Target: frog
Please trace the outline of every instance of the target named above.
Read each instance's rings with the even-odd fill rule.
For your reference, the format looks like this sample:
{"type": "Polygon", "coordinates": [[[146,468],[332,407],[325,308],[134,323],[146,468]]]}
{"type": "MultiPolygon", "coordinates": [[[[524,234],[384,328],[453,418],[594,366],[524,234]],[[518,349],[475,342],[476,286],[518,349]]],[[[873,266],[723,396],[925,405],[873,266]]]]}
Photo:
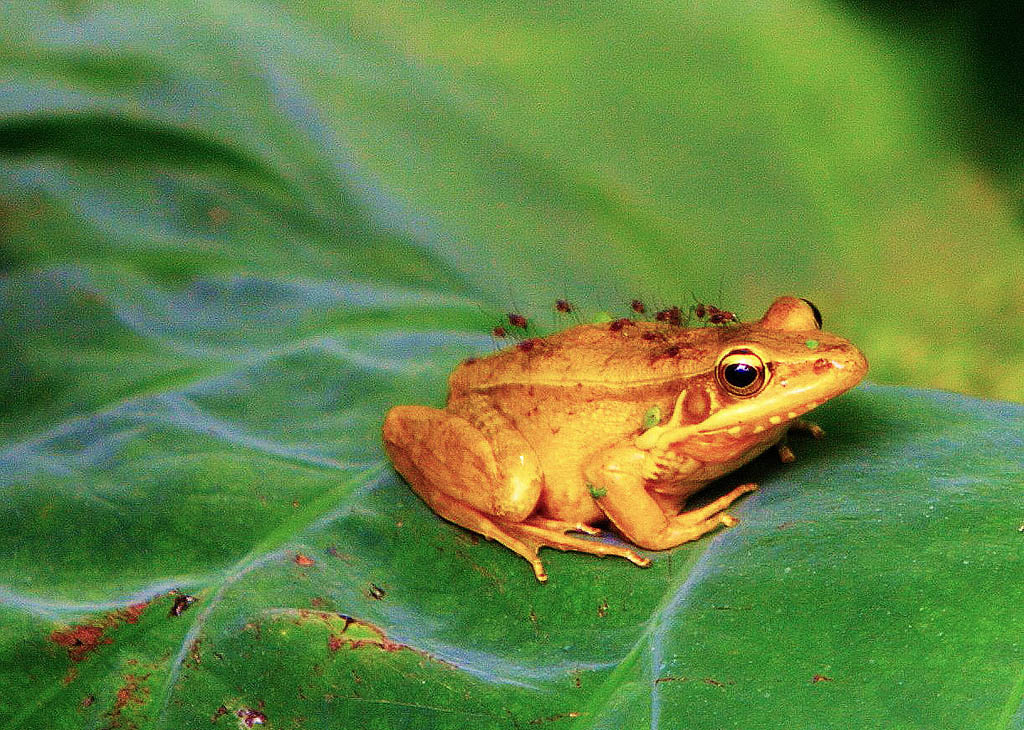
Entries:
{"type": "Polygon", "coordinates": [[[726,508],[758,485],[744,482],[699,506],[690,506],[691,496],[776,446],[785,462],[793,459],[786,439],[790,430],[806,430],[819,437],[822,429],[801,416],[858,384],[869,368],[864,354],[846,339],[823,330],[820,310],[809,301],[792,295],[777,297],[759,320],[693,327],[639,318],[580,324],[544,337],[535,337],[459,364],[449,376],[447,406],[399,405],[387,411],[382,430],[384,448],[393,465],[420,498],[440,517],[504,546],[528,561],[538,582],[548,578],[538,550],[542,547],[623,558],[642,568],[652,560],[636,551],[664,551],[739,522],[726,508]],[[610,527],[620,540],[592,539],[610,527]]]}

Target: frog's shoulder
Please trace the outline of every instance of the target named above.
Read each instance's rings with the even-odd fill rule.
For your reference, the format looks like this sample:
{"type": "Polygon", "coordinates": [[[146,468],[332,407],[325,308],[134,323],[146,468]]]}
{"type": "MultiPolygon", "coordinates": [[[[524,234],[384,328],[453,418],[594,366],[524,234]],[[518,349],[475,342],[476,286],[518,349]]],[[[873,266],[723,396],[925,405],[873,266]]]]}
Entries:
{"type": "Polygon", "coordinates": [[[579,385],[622,387],[641,386],[679,378],[705,371],[711,367],[721,339],[722,328],[703,327],[687,329],[656,322],[620,320],[609,323],[579,325],[543,338],[535,338],[512,345],[485,357],[471,359],[458,366],[449,378],[452,393],[516,385],[574,386],[579,385]]]}

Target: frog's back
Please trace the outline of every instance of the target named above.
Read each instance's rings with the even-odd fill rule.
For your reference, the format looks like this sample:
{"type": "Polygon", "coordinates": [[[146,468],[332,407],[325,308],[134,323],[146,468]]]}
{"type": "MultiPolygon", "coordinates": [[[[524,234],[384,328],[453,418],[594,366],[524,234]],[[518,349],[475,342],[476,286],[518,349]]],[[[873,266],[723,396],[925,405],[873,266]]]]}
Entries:
{"type": "Polygon", "coordinates": [[[580,325],[546,337],[526,340],[485,357],[470,359],[455,369],[450,378],[450,392],[453,397],[468,392],[480,392],[510,386],[565,386],[644,387],[710,369],[723,330],[716,328],[685,329],[657,322],[619,320],[609,323],[580,325]]]}

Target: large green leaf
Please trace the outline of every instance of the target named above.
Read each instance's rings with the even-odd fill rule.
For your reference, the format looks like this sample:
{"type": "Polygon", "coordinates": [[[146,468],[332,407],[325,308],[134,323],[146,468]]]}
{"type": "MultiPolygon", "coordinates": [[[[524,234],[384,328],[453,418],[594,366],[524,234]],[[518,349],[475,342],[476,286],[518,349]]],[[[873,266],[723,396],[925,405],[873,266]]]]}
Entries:
{"type": "Polygon", "coordinates": [[[775,727],[1024,728],[1024,616],[1019,611],[1024,407],[926,391],[864,386],[820,411],[831,440],[798,445],[799,463],[785,468],[766,458],[727,480],[757,479],[764,488],[738,505],[739,527],[659,555],[647,571],[619,561],[547,552],[549,585],[538,585],[523,560],[435,517],[391,471],[378,444],[382,414],[393,403],[442,403],[446,374],[461,357],[494,347],[487,333],[502,310],[520,308],[543,326],[554,326],[553,299],[565,295],[591,313],[641,296],[651,304],[686,303],[693,292],[751,315],[776,293],[793,290],[820,303],[830,326],[865,347],[877,378],[1021,398],[1024,352],[1018,278],[1021,232],[1000,195],[944,136],[890,40],[824,4],[618,7],[353,4],[272,9],[243,2],[196,2],[186,12],[147,2],[56,5],[25,1],[5,6],[0,31],[0,499],[0,725],[16,728],[235,727],[248,707],[274,727],[775,727]],[[963,260],[955,273],[933,247],[963,260]]]}

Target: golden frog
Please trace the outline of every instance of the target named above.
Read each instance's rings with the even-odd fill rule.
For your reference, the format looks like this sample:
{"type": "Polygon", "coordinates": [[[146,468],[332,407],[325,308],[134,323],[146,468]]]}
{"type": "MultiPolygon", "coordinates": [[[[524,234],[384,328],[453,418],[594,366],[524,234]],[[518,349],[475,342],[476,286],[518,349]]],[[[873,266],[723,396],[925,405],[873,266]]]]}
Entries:
{"type": "Polygon", "coordinates": [[[663,550],[694,539],[721,525],[737,524],[723,509],[756,485],[743,484],[705,506],[684,511],[685,500],[704,486],[778,444],[785,461],[793,458],[783,441],[789,428],[805,428],[820,436],[820,429],[798,417],[859,383],[868,368],[864,355],[846,339],[821,331],[821,317],[810,301],[780,296],[758,322],[684,329],[660,322],[626,320],[580,325],[547,337],[527,340],[483,358],[468,360],[453,370],[447,407],[398,406],[388,411],[382,431],[386,452],[413,490],[440,516],[506,546],[530,562],[539,581],[547,577],[537,551],[541,546],[624,557],[642,567],[651,562],[627,547],[565,534],[572,531],[596,535],[600,524],[610,522],[625,540],[644,549],[663,550]]]}

